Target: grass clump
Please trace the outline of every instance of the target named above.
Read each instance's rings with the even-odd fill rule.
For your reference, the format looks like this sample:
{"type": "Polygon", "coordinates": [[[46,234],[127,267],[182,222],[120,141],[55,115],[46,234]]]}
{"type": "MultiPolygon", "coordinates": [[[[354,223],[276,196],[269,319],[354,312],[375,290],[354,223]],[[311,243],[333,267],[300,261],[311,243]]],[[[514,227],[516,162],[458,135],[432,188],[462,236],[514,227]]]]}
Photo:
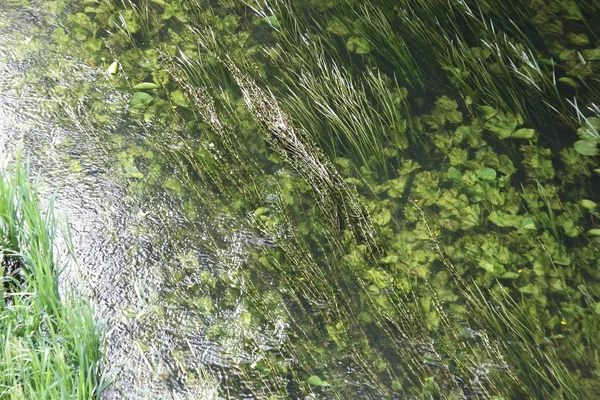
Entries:
{"type": "Polygon", "coordinates": [[[36,188],[30,184],[28,170],[18,166],[12,178],[0,173],[0,243],[2,266],[2,281],[0,301],[0,399],[86,399],[99,398],[105,383],[101,373],[102,341],[92,317],[92,309],[85,303],[70,297],[60,297],[58,286],[58,271],[53,250],[57,224],[53,216],[51,203],[44,215],[39,209],[36,188]]]}

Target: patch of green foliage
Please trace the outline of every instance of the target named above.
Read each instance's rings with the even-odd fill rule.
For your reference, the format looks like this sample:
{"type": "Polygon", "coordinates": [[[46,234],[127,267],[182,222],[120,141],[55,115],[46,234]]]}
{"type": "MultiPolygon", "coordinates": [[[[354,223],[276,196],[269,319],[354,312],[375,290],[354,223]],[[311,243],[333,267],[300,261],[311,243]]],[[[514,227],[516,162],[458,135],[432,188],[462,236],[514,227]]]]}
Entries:
{"type": "Polygon", "coordinates": [[[54,248],[56,222],[52,214],[52,203],[44,214],[39,210],[39,201],[35,188],[30,182],[28,171],[19,165],[12,177],[0,173],[0,243],[2,266],[2,285],[0,292],[0,397],[4,399],[98,399],[106,385],[103,362],[103,345],[101,333],[92,316],[92,309],[85,302],[70,295],[60,297],[58,287],[58,270],[54,248]]]}

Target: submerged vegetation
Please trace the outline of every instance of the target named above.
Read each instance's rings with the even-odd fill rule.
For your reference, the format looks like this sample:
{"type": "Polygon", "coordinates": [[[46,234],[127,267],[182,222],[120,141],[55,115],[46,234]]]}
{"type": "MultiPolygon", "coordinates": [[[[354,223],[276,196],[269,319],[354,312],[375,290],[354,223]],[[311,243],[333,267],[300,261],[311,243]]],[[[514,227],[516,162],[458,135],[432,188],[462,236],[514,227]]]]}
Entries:
{"type": "Polygon", "coordinates": [[[0,174],[0,210],[2,277],[0,304],[0,399],[86,399],[98,398],[106,384],[103,375],[102,360],[103,348],[101,335],[92,317],[92,311],[88,304],[69,295],[60,297],[58,285],[58,268],[54,251],[56,224],[52,214],[52,205],[42,215],[35,187],[30,183],[28,172],[24,167],[18,167],[13,177],[0,174]]]}
{"type": "MultiPolygon", "coordinates": [[[[193,254],[173,254],[174,264],[165,273],[175,289],[161,297],[164,309],[178,307],[196,310],[202,315],[201,339],[187,337],[167,348],[174,363],[166,385],[190,397],[199,380],[226,375],[218,389],[223,396],[314,398],[594,398],[600,396],[599,336],[600,292],[598,180],[600,129],[600,30],[590,22],[600,17],[600,7],[594,1],[464,1],[245,0],[95,0],[69,15],[69,25],[52,34],[59,44],[79,39],[110,84],[128,94],[127,108],[147,134],[142,144],[112,137],[118,168],[131,198],[159,188],[176,198],[191,220],[199,218],[198,209],[224,221],[220,231],[205,233],[203,248],[214,260],[214,268],[203,268],[193,254]],[[222,242],[245,235],[255,242],[246,256],[218,251],[222,242]],[[234,216],[245,220],[244,233],[226,224],[234,216]],[[197,372],[197,364],[207,365],[209,372],[197,372]],[[206,342],[217,349],[208,353],[206,342]]],[[[85,105],[96,123],[110,120],[110,111],[96,93],[85,105]]],[[[167,313],[158,306],[153,309],[157,316],[167,313]]],[[[49,324],[48,332],[63,332],[49,324]]]]}

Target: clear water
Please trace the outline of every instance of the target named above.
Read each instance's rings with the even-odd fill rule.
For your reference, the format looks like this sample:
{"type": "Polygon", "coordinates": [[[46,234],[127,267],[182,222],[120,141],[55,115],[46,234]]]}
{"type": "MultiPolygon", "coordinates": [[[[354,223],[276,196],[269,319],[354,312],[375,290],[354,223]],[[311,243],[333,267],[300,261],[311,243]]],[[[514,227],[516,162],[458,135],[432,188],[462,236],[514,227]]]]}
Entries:
{"type": "MultiPolygon", "coordinates": [[[[227,369],[232,363],[253,359],[235,339],[228,347],[203,338],[208,323],[200,305],[195,307],[190,288],[199,283],[202,272],[210,274],[220,270],[231,271],[242,266],[248,249],[263,246],[263,239],[245,231],[243,223],[227,216],[214,215],[209,207],[196,203],[184,210],[179,198],[160,185],[139,188],[139,183],[126,178],[117,166],[119,154],[128,146],[135,146],[139,152],[157,153],[152,141],[164,134],[161,127],[141,127],[126,115],[126,96],[110,85],[102,68],[88,65],[80,56],[77,44],[70,43],[70,48],[59,48],[53,38],[53,33],[61,24],[61,18],[46,11],[43,2],[33,2],[26,6],[4,1],[0,6],[0,133],[1,158],[4,168],[12,164],[19,153],[28,158],[47,201],[52,196],[56,197],[55,209],[64,227],[69,226],[75,251],[75,262],[62,250],[65,269],[61,276],[65,287],[77,290],[94,302],[99,319],[106,325],[107,345],[107,363],[114,371],[119,388],[129,395],[154,398],[166,393],[178,393],[186,398],[211,397],[227,377],[203,370],[204,365],[227,369]],[[101,122],[93,120],[89,109],[92,100],[99,100],[105,108],[109,119],[101,122]],[[177,353],[189,348],[193,348],[192,359],[176,359],[177,353]],[[183,370],[197,375],[195,382],[182,381],[183,370]]],[[[217,299],[212,317],[232,326],[236,325],[243,307],[221,308],[217,299]]],[[[166,164],[175,183],[184,172],[166,164]]],[[[121,396],[114,389],[105,396],[121,396]]],[[[174,137],[169,144],[176,148],[178,142],[174,137]]],[[[239,334],[259,334],[268,336],[268,332],[239,334]]]]}
{"type": "MultiPolygon", "coordinates": [[[[320,203],[311,198],[309,174],[300,164],[287,165],[275,139],[261,140],[260,118],[251,119],[239,87],[253,88],[224,65],[213,66],[218,113],[229,132],[237,134],[228,144],[239,151],[239,159],[210,139],[206,122],[191,130],[181,121],[151,119],[135,113],[134,93],[121,81],[123,70],[115,77],[108,73],[111,57],[94,58],[93,41],[74,28],[67,16],[82,4],[38,1],[9,1],[0,3],[0,155],[3,168],[9,167],[19,152],[28,156],[46,199],[56,195],[56,211],[71,232],[75,258],[71,258],[63,245],[63,290],[76,290],[95,304],[98,318],[106,325],[107,365],[114,375],[114,385],[104,394],[105,398],[308,398],[420,398],[490,398],[499,388],[492,386],[498,375],[509,381],[520,367],[503,361],[532,348],[503,341],[481,328],[494,322],[472,322],[466,300],[435,245],[443,241],[448,259],[457,254],[462,232],[470,229],[469,220],[450,214],[440,203],[428,226],[418,212],[450,185],[435,185],[451,173],[447,168],[419,194],[416,207],[406,196],[391,193],[413,182],[382,178],[364,168],[357,172],[340,161],[335,165],[362,190],[382,237],[393,243],[393,253],[379,254],[375,263],[363,242],[357,241],[347,229],[331,235],[327,217],[327,190],[320,203]],[[404,219],[414,221],[414,231],[394,232],[404,219]],[[230,175],[240,176],[237,186],[227,187],[230,175]],[[222,176],[224,185],[210,184],[222,176]]],[[[482,253],[480,265],[458,264],[465,279],[479,279],[481,270],[496,268],[504,250],[491,231],[483,243],[468,244],[474,254],[482,253]]],[[[547,311],[555,326],[552,338],[526,338],[554,355],[570,328],[566,309],[547,311]]],[[[531,259],[532,266],[507,273],[549,277],[547,285],[559,285],[549,266],[531,259]]],[[[246,21],[258,26],[252,35],[260,37],[280,22],[268,18],[271,28],[247,9],[246,21]]],[[[290,95],[272,75],[276,70],[256,71],[282,99],[290,95]]],[[[415,116],[433,108],[428,92],[411,103],[415,116]]],[[[493,171],[478,169],[480,181],[492,180],[509,168],[499,164],[493,171]]],[[[350,144],[332,140],[333,153],[352,159],[350,144]]],[[[578,294],[557,294],[586,305],[581,313],[592,313],[593,305],[578,294]]],[[[406,154],[429,168],[439,160],[426,154],[406,154]]],[[[394,169],[410,169],[409,163],[384,151],[394,169]]],[[[133,69],[130,85],[155,78],[133,69]]],[[[277,65],[298,61],[272,51],[269,55],[277,65]]],[[[351,205],[353,200],[340,178],[337,194],[351,205]]],[[[312,149],[307,139],[298,157],[308,163],[312,149]]],[[[282,116],[271,132],[291,132],[282,116]]],[[[152,51],[137,60],[139,68],[152,63],[152,51]]],[[[219,11],[235,9],[235,2],[218,1],[219,11]]],[[[456,206],[468,210],[480,209],[479,200],[456,206]]],[[[538,235],[542,247],[556,246],[547,236],[538,235]]],[[[594,277],[590,275],[590,298],[597,296],[594,277]]],[[[349,58],[360,59],[360,39],[349,58]]],[[[585,214],[587,229],[596,220],[585,214]]],[[[124,61],[131,54],[110,54],[124,61]]],[[[598,326],[585,326],[586,336],[598,326]]],[[[465,107],[463,115],[480,111],[465,107]]],[[[197,50],[199,44],[179,43],[197,50]]],[[[436,132],[440,142],[448,132],[436,132]]],[[[299,82],[310,83],[308,72],[299,82]]],[[[496,279],[486,276],[484,287],[496,279]]],[[[489,183],[485,190],[501,190],[489,183]]],[[[543,164],[543,156],[530,159],[543,164]]],[[[556,257],[558,265],[570,265],[556,257]]]]}

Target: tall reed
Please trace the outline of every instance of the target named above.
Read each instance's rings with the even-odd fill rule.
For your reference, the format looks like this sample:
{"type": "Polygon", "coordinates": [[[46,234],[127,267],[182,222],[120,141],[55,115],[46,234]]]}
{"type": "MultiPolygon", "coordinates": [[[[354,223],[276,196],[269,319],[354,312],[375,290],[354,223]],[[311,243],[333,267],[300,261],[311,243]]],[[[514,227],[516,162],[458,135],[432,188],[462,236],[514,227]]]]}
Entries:
{"type": "Polygon", "coordinates": [[[60,296],[58,285],[58,267],[54,253],[56,226],[51,203],[45,213],[41,213],[35,187],[30,182],[28,169],[18,166],[13,177],[0,173],[0,248],[2,252],[3,274],[0,303],[0,399],[82,399],[98,398],[107,383],[103,375],[102,353],[103,345],[100,332],[92,317],[92,309],[85,302],[70,295],[60,296]],[[9,264],[17,267],[6,270],[9,264]]]}

